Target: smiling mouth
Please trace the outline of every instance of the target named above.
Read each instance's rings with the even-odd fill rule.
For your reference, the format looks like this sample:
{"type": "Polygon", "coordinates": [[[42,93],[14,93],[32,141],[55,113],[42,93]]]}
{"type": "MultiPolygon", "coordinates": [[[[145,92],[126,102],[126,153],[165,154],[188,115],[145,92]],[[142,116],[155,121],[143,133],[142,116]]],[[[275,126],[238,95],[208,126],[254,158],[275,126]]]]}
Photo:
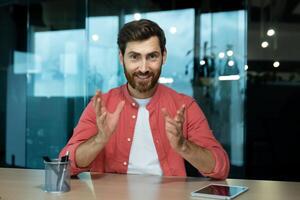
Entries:
{"type": "Polygon", "coordinates": [[[149,75],[135,75],[135,77],[141,80],[146,80],[151,78],[153,76],[149,75]]]}

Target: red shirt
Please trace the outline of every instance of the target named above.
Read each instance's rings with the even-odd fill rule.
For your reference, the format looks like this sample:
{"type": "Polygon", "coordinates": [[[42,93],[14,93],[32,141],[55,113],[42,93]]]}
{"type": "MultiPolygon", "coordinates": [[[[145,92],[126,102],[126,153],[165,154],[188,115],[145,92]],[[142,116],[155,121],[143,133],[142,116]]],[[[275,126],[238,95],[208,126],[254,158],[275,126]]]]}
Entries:
{"type": "MultiPolygon", "coordinates": [[[[194,99],[188,96],[179,93],[163,85],[159,84],[147,107],[149,114],[149,121],[154,142],[158,157],[164,176],[186,176],[184,161],[182,157],[171,147],[165,132],[165,122],[163,113],[161,112],[161,108],[165,107],[171,116],[175,116],[176,112],[183,104],[186,106],[185,113],[185,121],[183,127],[183,133],[185,138],[194,143],[211,151],[215,159],[215,166],[213,172],[208,174],[201,172],[203,175],[219,179],[224,179],[228,176],[229,170],[229,162],[227,154],[213,135],[208,125],[206,118],[194,99]]],[[[132,142],[138,110],[138,105],[129,94],[126,84],[113,89],[107,93],[102,95],[103,102],[109,112],[113,112],[120,101],[125,100],[125,105],[120,115],[119,122],[115,131],[106,145],[89,167],[85,168],[78,168],[76,165],[75,152],[78,146],[83,142],[87,140],[98,132],[96,122],[96,115],[91,101],[85,109],[75,129],[72,137],[62,151],[60,155],[64,155],[68,150],[70,154],[71,166],[71,173],[76,174],[85,171],[91,171],[111,173],[127,173],[130,150],[132,142]]]]}

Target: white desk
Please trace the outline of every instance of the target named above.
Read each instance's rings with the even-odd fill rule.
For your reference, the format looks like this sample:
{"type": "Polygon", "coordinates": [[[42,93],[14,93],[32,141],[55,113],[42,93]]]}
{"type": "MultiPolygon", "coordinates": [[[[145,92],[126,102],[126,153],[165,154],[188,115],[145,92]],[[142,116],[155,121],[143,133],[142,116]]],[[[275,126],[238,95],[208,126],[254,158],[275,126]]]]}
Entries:
{"type": "Polygon", "coordinates": [[[211,183],[221,183],[237,185],[243,185],[249,187],[249,191],[236,198],[238,200],[300,200],[300,182],[261,181],[253,180],[229,179],[225,181],[210,181],[209,179],[199,178],[167,177],[148,176],[136,175],[104,174],[95,174],[85,173],[81,174],[79,179],[71,179],[71,191],[66,193],[56,194],[47,193],[42,190],[44,179],[44,170],[38,170],[1,168],[0,168],[0,200],[29,200],[58,199],[81,200],[92,200],[96,199],[105,200],[176,200],[197,199],[190,197],[190,192],[211,183]]]}

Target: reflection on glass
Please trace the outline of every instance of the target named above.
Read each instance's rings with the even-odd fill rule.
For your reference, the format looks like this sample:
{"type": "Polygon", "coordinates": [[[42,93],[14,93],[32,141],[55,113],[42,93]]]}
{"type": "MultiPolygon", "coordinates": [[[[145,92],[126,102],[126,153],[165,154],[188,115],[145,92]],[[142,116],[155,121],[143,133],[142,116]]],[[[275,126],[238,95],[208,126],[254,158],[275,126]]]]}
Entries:
{"type": "Polygon", "coordinates": [[[124,82],[122,70],[118,63],[118,53],[117,38],[119,25],[119,21],[117,16],[108,16],[104,17],[91,17],[87,18],[88,28],[88,57],[87,76],[87,95],[94,95],[96,90],[100,90],[103,92],[107,92],[108,90],[118,86],[124,82]]]}
{"type": "Polygon", "coordinates": [[[42,64],[42,60],[41,57],[36,54],[26,52],[14,51],[14,61],[13,70],[14,74],[36,74],[41,73],[42,64]]]}
{"type": "Polygon", "coordinates": [[[243,153],[244,135],[244,95],[246,79],[244,67],[246,63],[245,57],[246,35],[245,29],[246,25],[246,11],[232,11],[230,12],[208,13],[201,15],[201,20],[200,24],[201,28],[201,44],[200,59],[205,60],[206,64],[200,67],[200,72],[203,71],[200,77],[200,87],[198,88],[201,104],[210,122],[212,128],[216,136],[228,149],[232,164],[238,166],[242,166],[244,161],[243,153]]]}
{"type": "Polygon", "coordinates": [[[84,94],[84,66],[84,58],[85,54],[84,50],[85,38],[85,34],[84,30],[68,30],[64,31],[38,32],[34,33],[34,50],[35,54],[40,60],[41,69],[39,73],[35,73],[33,77],[33,96],[45,96],[49,97],[56,96],[66,97],[77,96],[83,96],[84,94]]]}
{"type": "MultiPolygon", "coordinates": [[[[73,29],[69,30],[36,32],[31,35],[33,42],[33,54],[27,53],[27,58],[32,58],[27,60],[26,65],[22,73],[26,73],[27,77],[26,130],[26,166],[32,168],[43,168],[41,157],[46,155],[52,158],[56,158],[60,150],[64,145],[73,127],[72,126],[76,113],[76,102],[80,107],[84,106],[82,102],[85,95],[85,50],[85,29],[73,29]]],[[[15,66],[15,71],[20,72],[18,63],[20,62],[16,59],[15,66]]]]}

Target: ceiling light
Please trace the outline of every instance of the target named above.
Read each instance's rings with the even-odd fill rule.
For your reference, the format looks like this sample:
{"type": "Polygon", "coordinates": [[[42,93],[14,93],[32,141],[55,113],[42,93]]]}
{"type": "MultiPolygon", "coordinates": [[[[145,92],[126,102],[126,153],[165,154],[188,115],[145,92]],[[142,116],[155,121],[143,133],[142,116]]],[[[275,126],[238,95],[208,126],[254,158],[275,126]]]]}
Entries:
{"type": "Polygon", "coordinates": [[[159,83],[166,84],[172,84],[174,81],[174,79],[170,77],[171,78],[165,77],[160,77],[159,79],[159,83]]]}
{"type": "Polygon", "coordinates": [[[219,56],[220,59],[223,59],[225,57],[225,53],[224,52],[220,52],[218,56],[219,56]]]}
{"type": "Polygon", "coordinates": [[[177,32],[177,28],[173,26],[174,27],[171,27],[169,31],[170,31],[171,34],[175,34],[177,32]]]}
{"type": "Polygon", "coordinates": [[[273,29],[269,29],[267,32],[268,37],[269,36],[273,36],[275,34],[275,30],[273,29]]]}
{"type": "Polygon", "coordinates": [[[229,55],[229,57],[233,55],[233,51],[232,50],[228,50],[226,53],[228,57],[229,55]]]}
{"type": "Polygon", "coordinates": [[[95,42],[99,40],[99,36],[97,34],[93,34],[92,36],[92,40],[95,41],[95,42]]]}
{"type": "Polygon", "coordinates": [[[279,61],[275,61],[273,64],[273,68],[274,67],[276,68],[280,66],[280,62],[279,61]]]}
{"type": "Polygon", "coordinates": [[[228,66],[232,66],[230,67],[234,66],[235,62],[233,60],[229,60],[231,61],[228,61],[228,66]]]}
{"type": "Polygon", "coordinates": [[[234,80],[239,80],[240,79],[240,75],[229,75],[225,76],[220,76],[217,78],[221,81],[234,80]]]}
{"type": "Polygon", "coordinates": [[[267,48],[269,45],[270,44],[266,41],[263,41],[261,44],[262,49],[263,48],[267,48]]]}
{"type": "Polygon", "coordinates": [[[133,16],[134,20],[136,20],[136,21],[141,19],[141,14],[139,13],[135,13],[133,16]]]}

